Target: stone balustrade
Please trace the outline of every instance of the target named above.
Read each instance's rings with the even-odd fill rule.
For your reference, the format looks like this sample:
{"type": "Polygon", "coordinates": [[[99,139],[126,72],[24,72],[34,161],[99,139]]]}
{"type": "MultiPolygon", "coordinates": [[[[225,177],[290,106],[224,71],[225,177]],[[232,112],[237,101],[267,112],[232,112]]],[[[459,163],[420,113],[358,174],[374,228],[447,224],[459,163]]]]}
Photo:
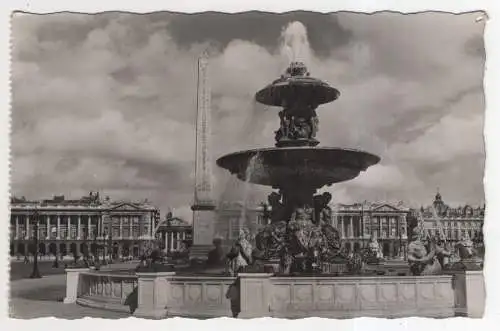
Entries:
{"type": "Polygon", "coordinates": [[[76,300],[64,300],[68,303],[75,302],[82,305],[97,308],[115,311],[122,311],[129,312],[132,306],[136,305],[136,299],[132,297],[137,294],[138,280],[138,276],[134,274],[104,273],[98,272],[93,272],[87,269],[67,269],[68,286],[70,282],[69,278],[74,278],[78,277],[78,280],[76,300]]]}
{"type": "MultiPolygon", "coordinates": [[[[484,280],[482,272],[461,271],[453,274],[434,276],[384,276],[380,277],[362,276],[336,277],[327,276],[309,277],[276,277],[271,274],[244,273],[239,275],[240,318],[268,317],[289,318],[320,317],[332,318],[371,317],[447,317],[458,316],[481,317],[484,310],[484,280]]],[[[134,275],[124,275],[109,273],[90,272],[86,269],[68,269],[67,274],[67,290],[66,303],[76,302],[80,304],[105,309],[127,311],[131,302],[137,306],[133,316],[149,318],[163,318],[175,316],[203,318],[231,316],[231,302],[226,296],[230,286],[237,278],[211,275],[188,276],[177,275],[173,272],[139,272],[134,275]],[[136,287],[136,299],[127,301],[136,287]]]]}
{"type": "Polygon", "coordinates": [[[232,316],[230,306],[230,302],[226,297],[229,287],[235,281],[235,277],[231,277],[205,276],[201,277],[191,276],[175,276],[170,279],[169,285],[168,302],[167,308],[169,315],[178,316],[209,317],[215,317],[232,316]]]}
{"type": "Polygon", "coordinates": [[[453,276],[415,276],[351,277],[319,277],[315,278],[303,277],[276,277],[270,278],[271,292],[269,299],[270,315],[274,317],[290,317],[299,318],[312,316],[333,318],[372,317],[408,317],[412,316],[429,317],[451,317],[455,315],[455,307],[453,283],[453,276]]]}

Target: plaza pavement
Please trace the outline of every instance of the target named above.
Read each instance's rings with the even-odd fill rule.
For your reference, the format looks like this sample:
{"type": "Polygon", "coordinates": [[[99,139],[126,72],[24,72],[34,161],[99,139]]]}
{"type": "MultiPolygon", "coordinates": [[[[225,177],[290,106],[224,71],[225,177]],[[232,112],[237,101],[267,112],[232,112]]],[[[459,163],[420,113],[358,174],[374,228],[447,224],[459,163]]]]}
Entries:
{"type": "MultiPolygon", "coordinates": [[[[74,304],[63,304],[66,283],[65,274],[49,275],[39,279],[26,279],[14,280],[10,282],[9,316],[12,318],[25,319],[48,317],[54,317],[68,319],[76,319],[86,317],[116,319],[130,317],[130,314],[125,313],[105,311],[92,308],[84,307],[74,304]]],[[[104,269],[125,269],[135,267],[135,264],[127,263],[113,265],[104,269]]]]}

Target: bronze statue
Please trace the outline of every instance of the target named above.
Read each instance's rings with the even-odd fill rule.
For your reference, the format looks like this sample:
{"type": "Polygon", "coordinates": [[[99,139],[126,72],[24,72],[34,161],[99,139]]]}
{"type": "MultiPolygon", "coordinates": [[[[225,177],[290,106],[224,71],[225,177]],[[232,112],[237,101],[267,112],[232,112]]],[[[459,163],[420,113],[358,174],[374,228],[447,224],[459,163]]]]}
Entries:
{"type": "Polygon", "coordinates": [[[253,259],[252,255],[253,251],[253,247],[249,239],[250,235],[249,231],[246,229],[240,229],[239,237],[234,244],[231,250],[227,256],[229,260],[229,271],[230,275],[235,275],[243,270],[247,267],[253,264],[253,259]]]}
{"type": "Polygon", "coordinates": [[[422,237],[423,233],[420,233],[420,229],[416,228],[413,231],[411,241],[408,246],[408,261],[411,273],[416,276],[421,275],[436,275],[442,273],[442,267],[438,259],[435,240],[431,240],[426,243],[422,237]]]}
{"type": "Polygon", "coordinates": [[[281,195],[275,192],[272,192],[268,197],[268,202],[271,207],[270,217],[271,221],[271,223],[276,223],[281,221],[284,220],[285,212],[285,208],[283,204],[280,200],[281,200],[281,195]]]}

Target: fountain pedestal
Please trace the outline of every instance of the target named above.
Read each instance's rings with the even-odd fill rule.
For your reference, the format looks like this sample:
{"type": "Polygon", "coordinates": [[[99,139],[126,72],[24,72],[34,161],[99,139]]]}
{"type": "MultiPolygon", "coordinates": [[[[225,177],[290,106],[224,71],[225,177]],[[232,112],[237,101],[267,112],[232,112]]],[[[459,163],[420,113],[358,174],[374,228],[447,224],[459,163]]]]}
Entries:
{"type": "Polygon", "coordinates": [[[193,215],[193,244],[190,250],[190,260],[204,261],[208,259],[208,254],[213,247],[214,230],[215,216],[215,205],[192,205],[193,215]]]}
{"type": "Polygon", "coordinates": [[[331,196],[316,195],[316,191],[322,187],[353,179],[369,167],[379,162],[379,157],[362,151],[327,147],[318,147],[319,142],[316,138],[319,127],[319,121],[316,111],[319,105],[331,102],[339,97],[340,92],[325,82],[311,77],[303,63],[293,62],[284,75],[257,93],[255,99],[264,105],[283,107],[279,114],[280,124],[275,133],[275,147],[242,151],[226,155],[216,160],[219,166],[228,170],[242,181],[269,186],[279,191],[273,192],[271,224],[262,229],[256,236],[257,256],[262,260],[279,259],[281,271],[286,274],[293,273],[312,273],[320,271],[322,262],[330,261],[339,251],[339,233],[332,225],[332,212],[329,206],[331,196]]]}

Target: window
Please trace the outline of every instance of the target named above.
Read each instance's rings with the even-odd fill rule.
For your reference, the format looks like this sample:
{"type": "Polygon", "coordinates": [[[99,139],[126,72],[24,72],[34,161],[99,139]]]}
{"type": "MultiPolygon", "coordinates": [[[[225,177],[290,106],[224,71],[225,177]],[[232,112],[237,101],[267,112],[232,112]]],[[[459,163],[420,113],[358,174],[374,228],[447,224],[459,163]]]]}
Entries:
{"type": "Polygon", "coordinates": [[[133,217],[132,222],[133,226],[132,227],[132,234],[133,238],[138,238],[140,233],[139,224],[139,218],[137,217],[133,217]]]}
{"type": "Polygon", "coordinates": [[[40,239],[45,239],[47,236],[47,225],[45,224],[39,224],[39,228],[38,235],[40,239]]]}
{"type": "Polygon", "coordinates": [[[77,237],[77,225],[73,224],[70,224],[70,238],[72,239],[76,239],[77,237]]]}
{"type": "Polygon", "coordinates": [[[117,217],[113,217],[112,220],[112,237],[114,238],[118,238],[120,235],[120,219],[117,217]]]}

